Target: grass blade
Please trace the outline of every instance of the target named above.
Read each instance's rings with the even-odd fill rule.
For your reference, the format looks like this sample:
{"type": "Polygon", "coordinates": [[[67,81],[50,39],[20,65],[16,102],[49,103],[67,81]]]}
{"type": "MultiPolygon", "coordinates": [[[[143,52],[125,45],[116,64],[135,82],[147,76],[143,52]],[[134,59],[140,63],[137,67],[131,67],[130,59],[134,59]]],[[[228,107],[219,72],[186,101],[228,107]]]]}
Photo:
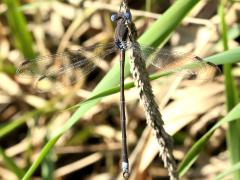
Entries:
{"type": "MultiPolygon", "coordinates": [[[[212,56],[202,59],[206,61],[215,64],[219,64],[227,63],[223,60],[227,59],[233,63],[237,63],[240,62],[240,52],[239,54],[240,48],[236,48],[228,51],[223,52],[223,53],[216,54],[212,56]]],[[[88,103],[94,100],[117,93],[121,90],[120,89],[119,85],[112,88],[110,88],[99,93],[67,109],[71,109],[79,107],[86,103],[88,103]]],[[[149,80],[152,81],[158,79],[162,77],[167,76],[172,74],[172,72],[159,72],[161,73],[152,74],[149,76],[149,80]]],[[[125,83],[124,85],[124,89],[127,90],[133,87],[134,87],[134,83],[132,82],[128,83],[125,83]]],[[[174,70],[173,71],[174,73],[174,70]]]]}
{"type": "Polygon", "coordinates": [[[199,154],[204,147],[215,130],[225,123],[233,122],[240,118],[240,104],[238,104],[222,119],[215,124],[209,131],[196,142],[188,152],[178,168],[179,175],[181,178],[196,160],[199,154]]]}
{"type": "Polygon", "coordinates": [[[56,110],[53,106],[51,102],[48,102],[44,107],[40,109],[36,109],[32,111],[26,113],[20,117],[14,120],[13,120],[9,123],[1,126],[0,129],[0,139],[1,139],[6,136],[6,135],[10,133],[15,129],[21,126],[26,123],[26,121],[30,119],[31,117],[38,116],[42,114],[44,114],[56,111],[56,110]]]}
{"type": "MultiPolygon", "coordinates": [[[[227,140],[228,149],[229,153],[231,162],[233,164],[240,162],[240,142],[238,137],[240,137],[240,120],[232,122],[228,123],[227,140]]],[[[225,82],[227,109],[227,111],[230,111],[239,101],[239,99],[236,86],[232,75],[232,66],[229,62],[229,64],[225,64],[223,68],[224,72],[225,82]]],[[[219,3],[218,13],[220,17],[220,27],[222,36],[223,46],[225,51],[228,50],[228,38],[227,33],[228,29],[226,24],[224,8],[227,1],[221,0],[220,5],[219,3]]],[[[236,180],[240,179],[240,171],[236,171],[233,176],[236,180]]]]}
{"type": "Polygon", "coordinates": [[[21,11],[19,11],[19,4],[18,0],[4,0],[4,2],[7,6],[8,10],[7,11],[7,17],[9,25],[11,30],[11,34],[13,35],[14,41],[16,46],[22,53],[26,58],[33,59],[35,55],[35,54],[33,50],[33,46],[31,34],[29,32],[25,18],[21,11]]]}
{"type": "Polygon", "coordinates": [[[13,160],[5,154],[4,150],[0,147],[0,156],[1,156],[5,166],[10,170],[20,179],[22,176],[23,178],[24,172],[24,171],[19,168],[15,163],[14,160],[13,160]]]}
{"type": "Polygon", "coordinates": [[[240,170],[240,162],[235,164],[234,165],[227,169],[222,173],[215,177],[214,180],[218,180],[222,179],[228,175],[233,173],[238,170],[240,170]]]}
{"type": "MultiPolygon", "coordinates": [[[[50,150],[50,152],[45,157],[41,166],[42,179],[45,180],[54,180],[54,173],[55,167],[54,158],[54,154],[52,150],[50,150]]],[[[48,136],[46,134],[45,141],[49,140],[48,139],[48,136]]]]}

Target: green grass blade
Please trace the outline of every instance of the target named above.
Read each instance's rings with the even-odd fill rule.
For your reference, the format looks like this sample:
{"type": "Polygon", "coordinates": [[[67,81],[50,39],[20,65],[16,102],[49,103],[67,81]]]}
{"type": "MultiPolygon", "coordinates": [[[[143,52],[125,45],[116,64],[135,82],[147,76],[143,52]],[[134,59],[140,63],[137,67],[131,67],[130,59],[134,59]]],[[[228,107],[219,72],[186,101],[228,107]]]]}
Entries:
{"type": "Polygon", "coordinates": [[[240,118],[240,104],[239,104],[234,107],[224,118],[219,121],[203,136],[196,142],[188,152],[185,157],[184,159],[179,166],[178,170],[179,174],[179,175],[181,178],[196,160],[199,154],[204,147],[215,130],[225,123],[233,122],[240,118]]]}
{"type": "Polygon", "coordinates": [[[63,134],[58,134],[58,135],[54,137],[50,140],[47,143],[43,148],[40,154],[36,160],[32,165],[28,171],[26,173],[22,179],[23,180],[29,180],[32,175],[35,171],[39,165],[43,160],[45,157],[49,152],[57,141],[61,136],[63,134]]]}
{"type": "Polygon", "coordinates": [[[227,169],[222,173],[215,177],[214,180],[220,180],[229,175],[235,172],[236,171],[240,170],[240,162],[235,164],[234,165],[227,169]]]}
{"type": "MultiPolygon", "coordinates": [[[[239,37],[240,35],[240,24],[237,24],[233,25],[233,27],[229,28],[228,33],[227,31],[227,36],[229,40],[233,40],[239,37]]],[[[220,49],[221,48],[223,43],[222,40],[222,39],[216,44],[215,48],[218,49],[220,49]]]]}
{"type": "MultiPolygon", "coordinates": [[[[229,154],[230,159],[232,164],[234,164],[240,162],[240,143],[239,139],[240,135],[240,120],[232,122],[231,121],[228,125],[227,138],[227,142],[229,154]]],[[[226,95],[226,99],[227,111],[230,111],[239,101],[237,88],[234,81],[232,74],[232,66],[229,62],[229,64],[225,64],[223,67],[225,80],[225,86],[226,92],[225,90],[226,95]]],[[[225,51],[228,50],[228,38],[227,34],[228,30],[225,19],[225,14],[224,10],[226,2],[225,0],[221,0],[220,4],[219,5],[218,12],[220,19],[220,26],[222,37],[223,46],[225,51]]],[[[233,178],[236,180],[240,180],[240,171],[235,171],[233,178]]]]}
{"type": "Polygon", "coordinates": [[[11,121],[10,122],[10,123],[3,125],[0,128],[0,139],[1,139],[6,136],[6,135],[10,133],[15,129],[21,126],[26,123],[26,121],[35,116],[41,116],[39,115],[44,114],[56,111],[56,110],[53,106],[51,102],[48,102],[43,108],[34,110],[26,113],[20,117],[11,121]]]}
{"type": "MultiPolygon", "coordinates": [[[[42,163],[41,168],[42,179],[45,180],[54,180],[54,172],[55,168],[54,155],[53,150],[50,150],[50,151],[45,157],[42,163]]],[[[48,140],[48,135],[46,135],[45,140],[46,143],[48,140]]]]}
{"type": "Polygon", "coordinates": [[[206,61],[211,62],[217,65],[223,64],[236,63],[240,61],[240,52],[239,50],[240,48],[233,48],[235,49],[231,49],[227,51],[225,51],[221,53],[216,54],[209,57],[205,58],[206,61]]]}
{"type": "Polygon", "coordinates": [[[190,11],[199,1],[200,0],[178,0],[161,16],[145,33],[139,38],[139,42],[140,44],[144,44],[150,46],[157,46],[162,45],[165,41],[171,34],[173,31],[179,24],[187,15],[190,11]]]}
{"type": "MultiPolygon", "coordinates": [[[[227,51],[202,59],[204,60],[211,63],[221,65],[219,64],[229,63],[223,60],[227,59],[233,63],[237,63],[240,62],[240,48],[237,48],[227,51]]],[[[67,109],[71,109],[79,107],[86,103],[88,103],[94,100],[117,93],[121,90],[120,89],[119,85],[114,87],[113,87],[98,93],[95,95],[67,109]]],[[[161,73],[152,74],[149,76],[149,80],[152,81],[158,79],[162,77],[167,76],[172,74],[172,72],[159,72],[161,73]]],[[[133,87],[134,87],[134,83],[132,82],[128,83],[125,83],[124,85],[124,89],[127,90],[133,87]]],[[[174,73],[174,70],[173,71],[174,73]]]]}
{"type": "MultiPolygon", "coordinates": [[[[159,45],[164,43],[165,39],[169,37],[170,35],[182,20],[188,13],[200,0],[177,0],[175,4],[168,9],[166,13],[161,17],[140,37],[139,42],[147,45],[154,46],[159,45]]],[[[66,124],[64,125],[62,129],[58,131],[55,135],[45,146],[37,159],[30,168],[27,172],[23,179],[29,179],[41,162],[41,161],[46,154],[52,147],[54,145],[58,138],[60,138],[63,133],[70,128],[92,107],[98,102],[100,101],[100,97],[98,100],[95,100],[90,103],[85,104],[78,109],[70,118],[66,124]]],[[[113,87],[119,84],[119,75],[120,73],[119,68],[119,64],[116,64],[101,81],[93,91],[92,96],[109,88],[109,87],[113,87]]],[[[126,57],[126,65],[125,69],[126,69],[125,73],[126,77],[130,73],[128,60],[126,57]]]]}
{"type": "Polygon", "coordinates": [[[13,160],[5,154],[4,150],[0,147],[0,156],[1,156],[5,166],[10,170],[20,179],[22,176],[23,178],[24,172],[24,171],[19,168],[14,162],[14,160],[13,160]]]}
{"type": "Polygon", "coordinates": [[[12,121],[9,123],[5,125],[2,125],[0,128],[0,139],[1,139],[11,132],[15,129],[19,127],[24,124],[25,124],[26,121],[30,118],[36,115],[40,115],[42,112],[39,110],[34,110],[32,111],[27,113],[21,117],[12,121]]]}
{"type": "Polygon", "coordinates": [[[35,55],[33,50],[33,46],[32,39],[31,35],[28,30],[26,21],[21,11],[19,11],[19,4],[18,0],[4,0],[4,2],[7,6],[8,10],[7,11],[7,17],[11,32],[11,36],[12,35],[14,39],[15,45],[22,53],[26,58],[30,58],[30,59],[34,58],[35,55]]]}

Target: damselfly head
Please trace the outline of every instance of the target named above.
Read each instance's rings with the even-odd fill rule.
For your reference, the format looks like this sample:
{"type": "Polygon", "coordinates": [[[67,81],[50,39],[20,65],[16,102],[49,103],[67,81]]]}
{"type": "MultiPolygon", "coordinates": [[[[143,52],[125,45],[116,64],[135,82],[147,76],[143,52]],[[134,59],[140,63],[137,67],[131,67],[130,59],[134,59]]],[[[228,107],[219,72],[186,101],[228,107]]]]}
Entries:
{"type": "Polygon", "coordinates": [[[114,22],[122,18],[123,19],[126,21],[131,21],[132,20],[132,16],[130,12],[131,11],[129,11],[122,13],[117,13],[119,14],[116,13],[112,14],[111,17],[111,21],[114,22]]]}

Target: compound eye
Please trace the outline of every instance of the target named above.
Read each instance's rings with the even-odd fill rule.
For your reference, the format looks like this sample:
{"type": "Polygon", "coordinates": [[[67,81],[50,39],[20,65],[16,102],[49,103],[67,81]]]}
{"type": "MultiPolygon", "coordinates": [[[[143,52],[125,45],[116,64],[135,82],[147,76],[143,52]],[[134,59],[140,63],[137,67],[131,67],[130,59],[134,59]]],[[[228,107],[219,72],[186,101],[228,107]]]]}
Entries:
{"type": "Polygon", "coordinates": [[[131,20],[132,18],[132,16],[130,12],[125,12],[124,14],[124,18],[127,20],[131,20]]]}
{"type": "Polygon", "coordinates": [[[111,17],[111,21],[113,21],[113,22],[117,20],[118,18],[118,14],[112,14],[111,17]]]}

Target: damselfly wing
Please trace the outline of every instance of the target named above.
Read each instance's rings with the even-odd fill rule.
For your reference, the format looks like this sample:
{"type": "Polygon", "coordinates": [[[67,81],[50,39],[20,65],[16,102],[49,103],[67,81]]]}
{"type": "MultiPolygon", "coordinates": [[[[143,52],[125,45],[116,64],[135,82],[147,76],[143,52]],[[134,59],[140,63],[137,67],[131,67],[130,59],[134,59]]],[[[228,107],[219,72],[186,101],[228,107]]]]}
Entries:
{"type": "MultiPolygon", "coordinates": [[[[18,76],[22,77],[33,78],[35,82],[35,88],[42,91],[46,90],[47,91],[52,90],[53,87],[58,89],[65,86],[58,82],[61,81],[65,81],[65,85],[68,84],[72,85],[82,80],[82,78],[89,74],[91,72],[104,61],[107,56],[120,50],[113,43],[106,44],[101,44],[88,48],[82,48],[78,50],[69,50],[65,52],[39,57],[30,61],[24,61],[18,69],[17,72],[18,76]],[[50,84],[49,89],[43,88],[40,85],[42,81],[46,81],[50,84]]],[[[184,53],[165,48],[160,49],[142,45],[130,43],[126,43],[126,51],[131,48],[140,53],[146,61],[151,64],[162,72],[169,72],[170,74],[174,74],[178,76],[183,76],[188,78],[206,81],[210,80],[214,77],[214,73],[219,73],[220,71],[218,67],[212,63],[206,62],[201,58],[197,56],[190,53],[184,53]]]]}
{"type": "Polygon", "coordinates": [[[103,63],[105,58],[110,54],[117,51],[117,49],[113,43],[106,44],[100,44],[93,47],[83,48],[76,50],[68,50],[65,52],[53,54],[45,56],[41,56],[31,60],[25,60],[20,66],[17,70],[17,74],[20,78],[24,79],[28,79],[32,81],[35,89],[41,92],[46,92],[50,91],[54,89],[60,89],[65,87],[63,86],[71,86],[80,81],[83,81],[85,76],[92,72],[97,66],[101,66],[101,63],[103,63]]]}

